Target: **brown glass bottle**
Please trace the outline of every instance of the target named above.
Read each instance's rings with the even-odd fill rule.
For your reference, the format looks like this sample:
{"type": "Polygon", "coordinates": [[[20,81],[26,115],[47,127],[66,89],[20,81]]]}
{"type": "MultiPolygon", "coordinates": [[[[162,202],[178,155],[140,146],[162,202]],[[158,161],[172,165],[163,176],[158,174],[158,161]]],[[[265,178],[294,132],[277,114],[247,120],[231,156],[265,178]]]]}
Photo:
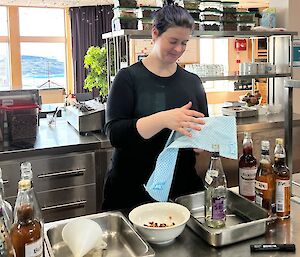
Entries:
{"type": "Polygon", "coordinates": [[[253,143],[251,137],[251,133],[249,132],[244,132],[243,147],[243,153],[240,158],[239,161],[239,193],[250,200],[253,201],[255,200],[255,179],[257,168],[257,161],[255,157],[253,155],[253,143]]]}
{"type": "Polygon", "coordinates": [[[276,138],[276,144],[274,152],[274,163],[273,168],[275,176],[275,183],[276,187],[275,192],[276,210],[276,214],[278,218],[282,219],[286,219],[290,217],[290,196],[291,192],[290,185],[290,172],[285,162],[286,157],[285,150],[283,146],[283,138],[276,138]]]}
{"type": "Polygon", "coordinates": [[[28,197],[29,193],[28,191],[31,190],[31,184],[30,180],[20,180],[19,183],[19,189],[15,209],[15,220],[11,230],[11,239],[16,253],[16,257],[26,257],[28,256],[39,257],[43,256],[43,235],[42,226],[40,222],[34,216],[34,206],[30,197],[28,197]]]}
{"type": "Polygon", "coordinates": [[[270,145],[269,141],[261,141],[261,159],[257,171],[255,181],[255,202],[259,205],[268,210],[271,216],[275,212],[274,208],[275,204],[275,176],[273,171],[272,164],[270,159],[269,152],[270,145]]]}

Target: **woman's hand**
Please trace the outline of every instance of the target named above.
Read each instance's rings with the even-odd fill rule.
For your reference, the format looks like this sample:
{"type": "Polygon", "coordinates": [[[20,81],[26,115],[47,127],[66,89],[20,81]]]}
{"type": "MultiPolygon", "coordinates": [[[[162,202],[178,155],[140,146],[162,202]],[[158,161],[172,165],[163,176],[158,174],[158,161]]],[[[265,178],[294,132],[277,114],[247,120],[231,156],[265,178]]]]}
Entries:
{"type": "Polygon", "coordinates": [[[205,124],[204,119],[203,121],[204,114],[194,110],[191,110],[192,104],[190,101],[189,103],[185,105],[180,108],[176,108],[168,111],[161,112],[162,119],[164,123],[166,128],[177,131],[184,135],[191,137],[192,135],[190,132],[191,129],[199,131],[201,130],[201,126],[198,126],[205,124]]]}
{"type": "Polygon", "coordinates": [[[191,102],[179,108],[175,108],[170,110],[164,111],[159,112],[152,115],[141,118],[137,121],[137,129],[140,134],[143,138],[147,139],[151,137],[163,129],[166,128],[177,131],[184,135],[191,137],[192,135],[190,132],[191,129],[196,130],[201,130],[201,125],[205,124],[204,119],[203,121],[204,114],[194,110],[189,110],[192,106],[191,102]]]}

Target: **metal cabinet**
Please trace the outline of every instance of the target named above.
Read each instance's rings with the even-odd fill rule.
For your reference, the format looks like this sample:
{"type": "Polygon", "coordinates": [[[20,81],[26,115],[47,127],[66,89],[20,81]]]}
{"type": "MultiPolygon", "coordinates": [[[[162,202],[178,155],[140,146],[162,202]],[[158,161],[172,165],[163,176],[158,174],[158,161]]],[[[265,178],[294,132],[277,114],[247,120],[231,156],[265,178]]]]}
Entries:
{"type": "Polygon", "coordinates": [[[28,158],[1,162],[1,166],[3,174],[5,193],[6,199],[14,205],[17,193],[17,185],[20,178],[20,163],[24,161],[28,161],[32,163],[33,177],[33,184],[46,222],[93,213],[97,212],[97,202],[99,202],[96,191],[96,162],[99,152],[94,151],[92,152],[86,152],[72,153],[56,156],[54,155],[28,158]]]}

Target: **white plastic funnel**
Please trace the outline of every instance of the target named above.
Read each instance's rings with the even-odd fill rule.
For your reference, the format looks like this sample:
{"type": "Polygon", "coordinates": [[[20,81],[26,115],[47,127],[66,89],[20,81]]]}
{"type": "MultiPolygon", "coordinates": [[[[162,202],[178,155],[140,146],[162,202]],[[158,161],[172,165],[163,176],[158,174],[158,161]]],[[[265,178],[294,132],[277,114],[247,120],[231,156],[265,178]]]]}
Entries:
{"type": "Polygon", "coordinates": [[[62,236],[63,240],[68,246],[75,257],[81,257],[88,253],[91,250],[96,247],[103,249],[108,245],[102,240],[102,235],[103,233],[101,228],[98,223],[92,220],[84,218],[79,218],[70,222],[65,225],[62,231],[62,236]]]}

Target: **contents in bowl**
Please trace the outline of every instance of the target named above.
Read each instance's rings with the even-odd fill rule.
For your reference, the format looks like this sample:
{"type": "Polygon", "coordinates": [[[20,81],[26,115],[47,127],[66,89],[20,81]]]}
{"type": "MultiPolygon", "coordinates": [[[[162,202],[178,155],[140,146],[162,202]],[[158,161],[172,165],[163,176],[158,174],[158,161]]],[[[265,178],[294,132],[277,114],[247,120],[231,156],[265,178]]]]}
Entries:
{"type": "Polygon", "coordinates": [[[149,222],[147,223],[149,224],[144,224],[145,227],[161,228],[164,227],[170,227],[175,225],[175,223],[173,222],[170,224],[163,223],[159,223],[151,221],[149,222]]]}

